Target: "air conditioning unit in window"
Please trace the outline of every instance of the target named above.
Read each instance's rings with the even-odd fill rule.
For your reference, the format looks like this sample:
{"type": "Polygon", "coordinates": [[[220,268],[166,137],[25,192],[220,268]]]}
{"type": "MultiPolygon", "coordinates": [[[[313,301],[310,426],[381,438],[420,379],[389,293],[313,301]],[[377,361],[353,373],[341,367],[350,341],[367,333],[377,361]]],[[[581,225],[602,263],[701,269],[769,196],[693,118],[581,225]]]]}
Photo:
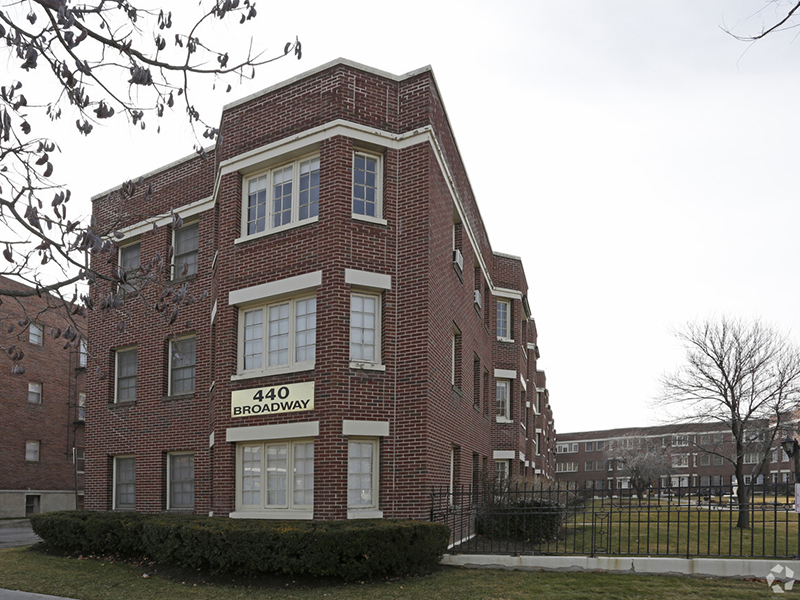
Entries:
{"type": "Polygon", "coordinates": [[[482,306],[482,298],[480,290],[474,290],[474,304],[479,308],[483,307],[482,306]]]}
{"type": "Polygon", "coordinates": [[[459,270],[463,271],[463,256],[460,250],[456,249],[453,252],[453,264],[459,268],[459,270]]]}

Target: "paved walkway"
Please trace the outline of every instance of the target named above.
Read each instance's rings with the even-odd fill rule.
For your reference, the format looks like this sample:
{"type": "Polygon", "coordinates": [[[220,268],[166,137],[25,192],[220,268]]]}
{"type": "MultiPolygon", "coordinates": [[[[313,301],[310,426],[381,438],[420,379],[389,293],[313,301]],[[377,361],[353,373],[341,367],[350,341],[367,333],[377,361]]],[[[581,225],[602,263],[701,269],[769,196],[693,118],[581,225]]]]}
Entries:
{"type": "MultiPolygon", "coordinates": [[[[41,539],[33,533],[29,519],[0,520],[0,548],[8,548],[32,545],[41,541],[41,539]]],[[[54,596],[17,591],[0,589],[0,600],[72,600],[54,596]]]]}
{"type": "Polygon", "coordinates": [[[42,541],[39,537],[34,534],[29,519],[13,519],[9,520],[4,520],[0,521],[0,548],[8,548],[32,545],[42,541]]]}

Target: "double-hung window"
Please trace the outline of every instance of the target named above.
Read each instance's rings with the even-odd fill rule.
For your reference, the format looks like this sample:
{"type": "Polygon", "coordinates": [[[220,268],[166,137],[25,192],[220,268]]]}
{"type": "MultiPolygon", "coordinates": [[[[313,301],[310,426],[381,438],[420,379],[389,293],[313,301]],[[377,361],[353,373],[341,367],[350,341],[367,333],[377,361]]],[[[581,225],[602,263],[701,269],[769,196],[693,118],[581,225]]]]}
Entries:
{"type": "Polygon", "coordinates": [[[316,340],[316,297],[283,300],[263,306],[242,310],[240,321],[241,358],[240,373],[255,373],[292,368],[299,370],[313,368],[315,360],[316,340]]]}
{"type": "Polygon", "coordinates": [[[28,402],[32,404],[42,404],[42,383],[38,382],[28,382],[28,402]]]}
{"type": "Polygon", "coordinates": [[[286,165],[275,168],[266,173],[252,177],[247,181],[245,227],[246,235],[253,235],[291,226],[318,216],[319,200],[319,157],[311,157],[298,160],[286,165]]]}
{"type": "Polygon", "coordinates": [[[382,219],[381,192],[381,162],[378,156],[361,152],[355,152],[353,160],[353,187],[352,210],[353,215],[377,219],[382,219]]]}
{"type": "Polygon", "coordinates": [[[500,379],[496,381],[496,416],[498,420],[505,421],[510,420],[511,416],[510,407],[510,380],[500,379]]]}
{"type": "Polygon", "coordinates": [[[26,441],[25,456],[25,460],[29,462],[38,462],[40,455],[40,442],[37,440],[30,440],[26,441]]]}
{"type": "Polygon", "coordinates": [[[352,293],[350,311],[350,360],[354,362],[362,362],[376,364],[380,363],[380,333],[379,329],[380,321],[380,296],[371,294],[352,293]]]}
{"type": "Polygon", "coordinates": [[[121,402],[134,401],[136,398],[137,374],[137,348],[129,348],[124,350],[118,350],[116,353],[116,389],[115,402],[121,402]]]}
{"type": "Polygon", "coordinates": [[[350,439],[348,450],[348,508],[352,510],[378,508],[378,440],[372,440],[350,439]]]}
{"type": "Polygon", "coordinates": [[[139,242],[120,247],[118,260],[119,268],[119,276],[123,283],[119,286],[122,291],[132,291],[136,288],[128,281],[135,278],[141,265],[141,245],[139,242]]]}
{"type": "Polygon", "coordinates": [[[122,456],[114,458],[114,509],[135,509],[135,457],[131,456],[122,456]]]}
{"type": "Polygon", "coordinates": [[[499,300],[497,303],[496,313],[497,311],[497,337],[500,339],[507,340],[511,338],[510,329],[510,302],[503,300],[499,300]]]}
{"type": "Polygon", "coordinates": [[[275,510],[288,512],[299,511],[310,513],[313,509],[314,467],[314,443],[310,439],[309,440],[286,441],[247,443],[239,444],[238,451],[237,487],[239,491],[237,501],[237,509],[244,511],[275,510]]]}
{"type": "Polygon", "coordinates": [[[41,346],[43,343],[43,327],[35,323],[30,323],[29,328],[29,342],[32,344],[41,346]]]}
{"type": "Polygon", "coordinates": [[[199,230],[198,223],[193,223],[188,225],[184,225],[180,228],[174,231],[174,257],[173,278],[175,280],[196,275],[198,271],[199,230]]]}
{"type": "Polygon", "coordinates": [[[170,342],[170,383],[169,394],[171,396],[190,393],[195,390],[196,346],[196,338],[193,336],[179,338],[170,342]]]}
{"type": "Polygon", "coordinates": [[[190,453],[173,453],[168,455],[168,478],[169,482],[168,495],[168,509],[189,509],[194,507],[194,454],[190,453]]]}

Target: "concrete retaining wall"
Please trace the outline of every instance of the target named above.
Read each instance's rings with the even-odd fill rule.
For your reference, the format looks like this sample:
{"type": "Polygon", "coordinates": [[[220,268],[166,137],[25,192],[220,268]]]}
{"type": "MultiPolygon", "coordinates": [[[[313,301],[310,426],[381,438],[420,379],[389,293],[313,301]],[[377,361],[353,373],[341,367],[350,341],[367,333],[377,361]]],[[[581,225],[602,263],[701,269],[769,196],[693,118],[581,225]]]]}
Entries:
{"type": "Polygon", "coordinates": [[[752,578],[766,578],[775,565],[787,567],[800,577],[800,560],[766,559],[735,559],[699,558],[689,559],[665,557],[600,557],[592,558],[584,556],[517,556],[495,555],[445,555],[441,564],[455,566],[528,570],[567,571],[600,571],[630,573],[698,575],[721,577],[752,578]]]}

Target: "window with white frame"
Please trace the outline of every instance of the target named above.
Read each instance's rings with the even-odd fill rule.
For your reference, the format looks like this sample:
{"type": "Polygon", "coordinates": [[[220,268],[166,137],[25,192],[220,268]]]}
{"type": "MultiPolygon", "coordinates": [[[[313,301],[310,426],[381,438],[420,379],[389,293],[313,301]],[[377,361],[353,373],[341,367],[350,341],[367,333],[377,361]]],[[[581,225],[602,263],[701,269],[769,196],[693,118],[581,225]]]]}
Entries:
{"type": "Polygon", "coordinates": [[[707,454],[701,454],[699,462],[700,462],[700,466],[710,466],[711,462],[711,455],[707,454]]]}
{"type": "Polygon", "coordinates": [[[240,443],[237,448],[237,509],[244,511],[274,510],[287,511],[299,510],[308,512],[313,510],[314,465],[314,442],[310,440],[250,443],[240,443]]]}
{"type": "Polygon", "coordinates": [[[594,450],[594,442],[585,442],[585,451],[588,452],[593,452],[594,450]]]}
{"type": "Polygon", "coordinates": [[[114,458],[114,509],[135,509],[135,456],[119,456],[114,458]]]}
{"type": "Polygon", "coordinates": [[[348,509],[359,509],[378,508],[378,475],[379,471],[378,462],[378,440],[370,439],[350,439],[348,446],[348,509]]]}
{"type": "Polygon", "coordinates": [[[510,302],[505,300],[498,300],[496,305],[497,327],[497,338],[506,340],[511,338],[510,327],[510,302]]]}
{"type": "Polygon", "coordinates": [[[497,481],[505,481],[509,478],[510,472],[510,460],[495,460],[495,473],[497,481]]]}
{"type": "Polygon", "coordinates": [[[683,468],[689,466],[689,454],[674,454],[671,458],[671,463],[673,468],[683,468]]]}
{"type": "Polygon", "coordinates": [[[86,393],[79,393],[78,398],[78,404],[77,421],[85,421],[86,415],[86,393]]]}
{"type": "Polygon", "coordinates": [[[172,453],[168,455],[168,479],[169,483],[168,494],[168,509],[190,509],[194,507],[194,453],[181,453],[172,453]]]}
{"type": "Polygon", "coordinates": [[[714,455],[713,457],[713,461],[712,461],[714,466],[720,466],[724,464],[724,460],[723,456],[719,455],[714,455]]]}
{"type": "Polygon", "coordinates": [[[37,440],[27,440],[25,447],[25,460],[29,462],[38,462],[40,458],[40,442],[37,440]]]}
{"type": "Polygon", "coordinates": [[[120,285],[120,289],[124,291],[131,291],[134,289],[133,285],[126,283],[128,280],[135,277],[141,265],[141,244],[138,242],[120,247],[118,259],[119,269],[119,273],[120,279],[124,282],[120,285]]]}
{"type": "Polygon", "coordinates": [[[28,382],[28,402],[32,404],[42,404],[42,392],[43,384],[39,382],[28,382]]]}
{"type": "Polygon", "coordinates": [[[75,452],[74,457],[76,468],[77,473],[85,473],[85,447],[81,446],[75,446],[75,452]]]}
{"type": "Polygon", "coordinates": [[[353,187],[352,210],[353,215],[368,217],[378,219],[382,218],[381,193],[380,185],[381,181],[381,162],[378,156],[356,151],[353,158],[353,187]]]}
{"type": "Polygon", "coordinates": [[[744,464],[759,464],[761,457],[759,453],[751,452],[749,453],[745,453],[744,458],[744,464]]]}
{"type": "Polygon", "coordinates": [[[179,338],[171,341],[169,347],[170,354],[169,395],[177,395],[191,393],[195,390],[196,346],[196,340],[195,336],[188,336],[179,338]]]}
{"type": "Polygon", "coordinates": [[[684,447],[689,445],[689,435],[672,435],[672,446],[684,447]]]}
{"type": "Polygon", "coordinates": [[[185,225],[175,230],[173,234],[174,238],[173,242],[174,254],[173,279],[180,279],[198,274],[199,227],[197,222],[191,224],[185,225]]]}
{"type": "Polygon", "coordinates": [[[496,415],[498,420],[510,420],[511,416],[510,403],[510,381],[506,379],[498,379],[496,382],[496,415]]]}
{"type": "Polygon", "coordinates": [[[246,182],[245,231],[247,236],[289,227],[318,216],[319,196],[319,174],[320,162],[318,156],[303,158],[287,164],[274,168],[267,172],[249,178],[246,182]]]}
{"type": "Polygon", "coordinates": [[[556,472],[578,472],[579,468],[579,462],[565,462],[563,463],[556,463],[556,472]]]}
{"type": "Polygon", "coordinates": [[[43,343],[43,327],[35,323],[30,323],[28,332],[29,334],[29,342],[32,344],[41,346],[43,343]]]}
{"type": "Polygon", "coordinates": [[[84,368],[87,366],[88,360],[88,350],[87,343],[86,339],[81,339],[79,346],[79,367],[84,368]]]}
{"type": "Polygon", "coordinates": [[[316,298],[312,297],[284,300],[253,308],[241,309],[240,314],[240,373],[265,373],[291,368],[302,369],[313,368],[315,360],[316,336],[316,298]]]}
{"type": "Polygon", "coordinates": [[[137,377],[137,348],[130,348],[116,351],[116,389],[115,402],[121,402],[135,401],[136,397],[137,377]]]}
{"type": "Polygon", "coordinates": [[[380,309],[381,303],[379,295],[353,292],[351,296],[350,309],[350,361],[374,364],[380,364],[380,309]]]}

